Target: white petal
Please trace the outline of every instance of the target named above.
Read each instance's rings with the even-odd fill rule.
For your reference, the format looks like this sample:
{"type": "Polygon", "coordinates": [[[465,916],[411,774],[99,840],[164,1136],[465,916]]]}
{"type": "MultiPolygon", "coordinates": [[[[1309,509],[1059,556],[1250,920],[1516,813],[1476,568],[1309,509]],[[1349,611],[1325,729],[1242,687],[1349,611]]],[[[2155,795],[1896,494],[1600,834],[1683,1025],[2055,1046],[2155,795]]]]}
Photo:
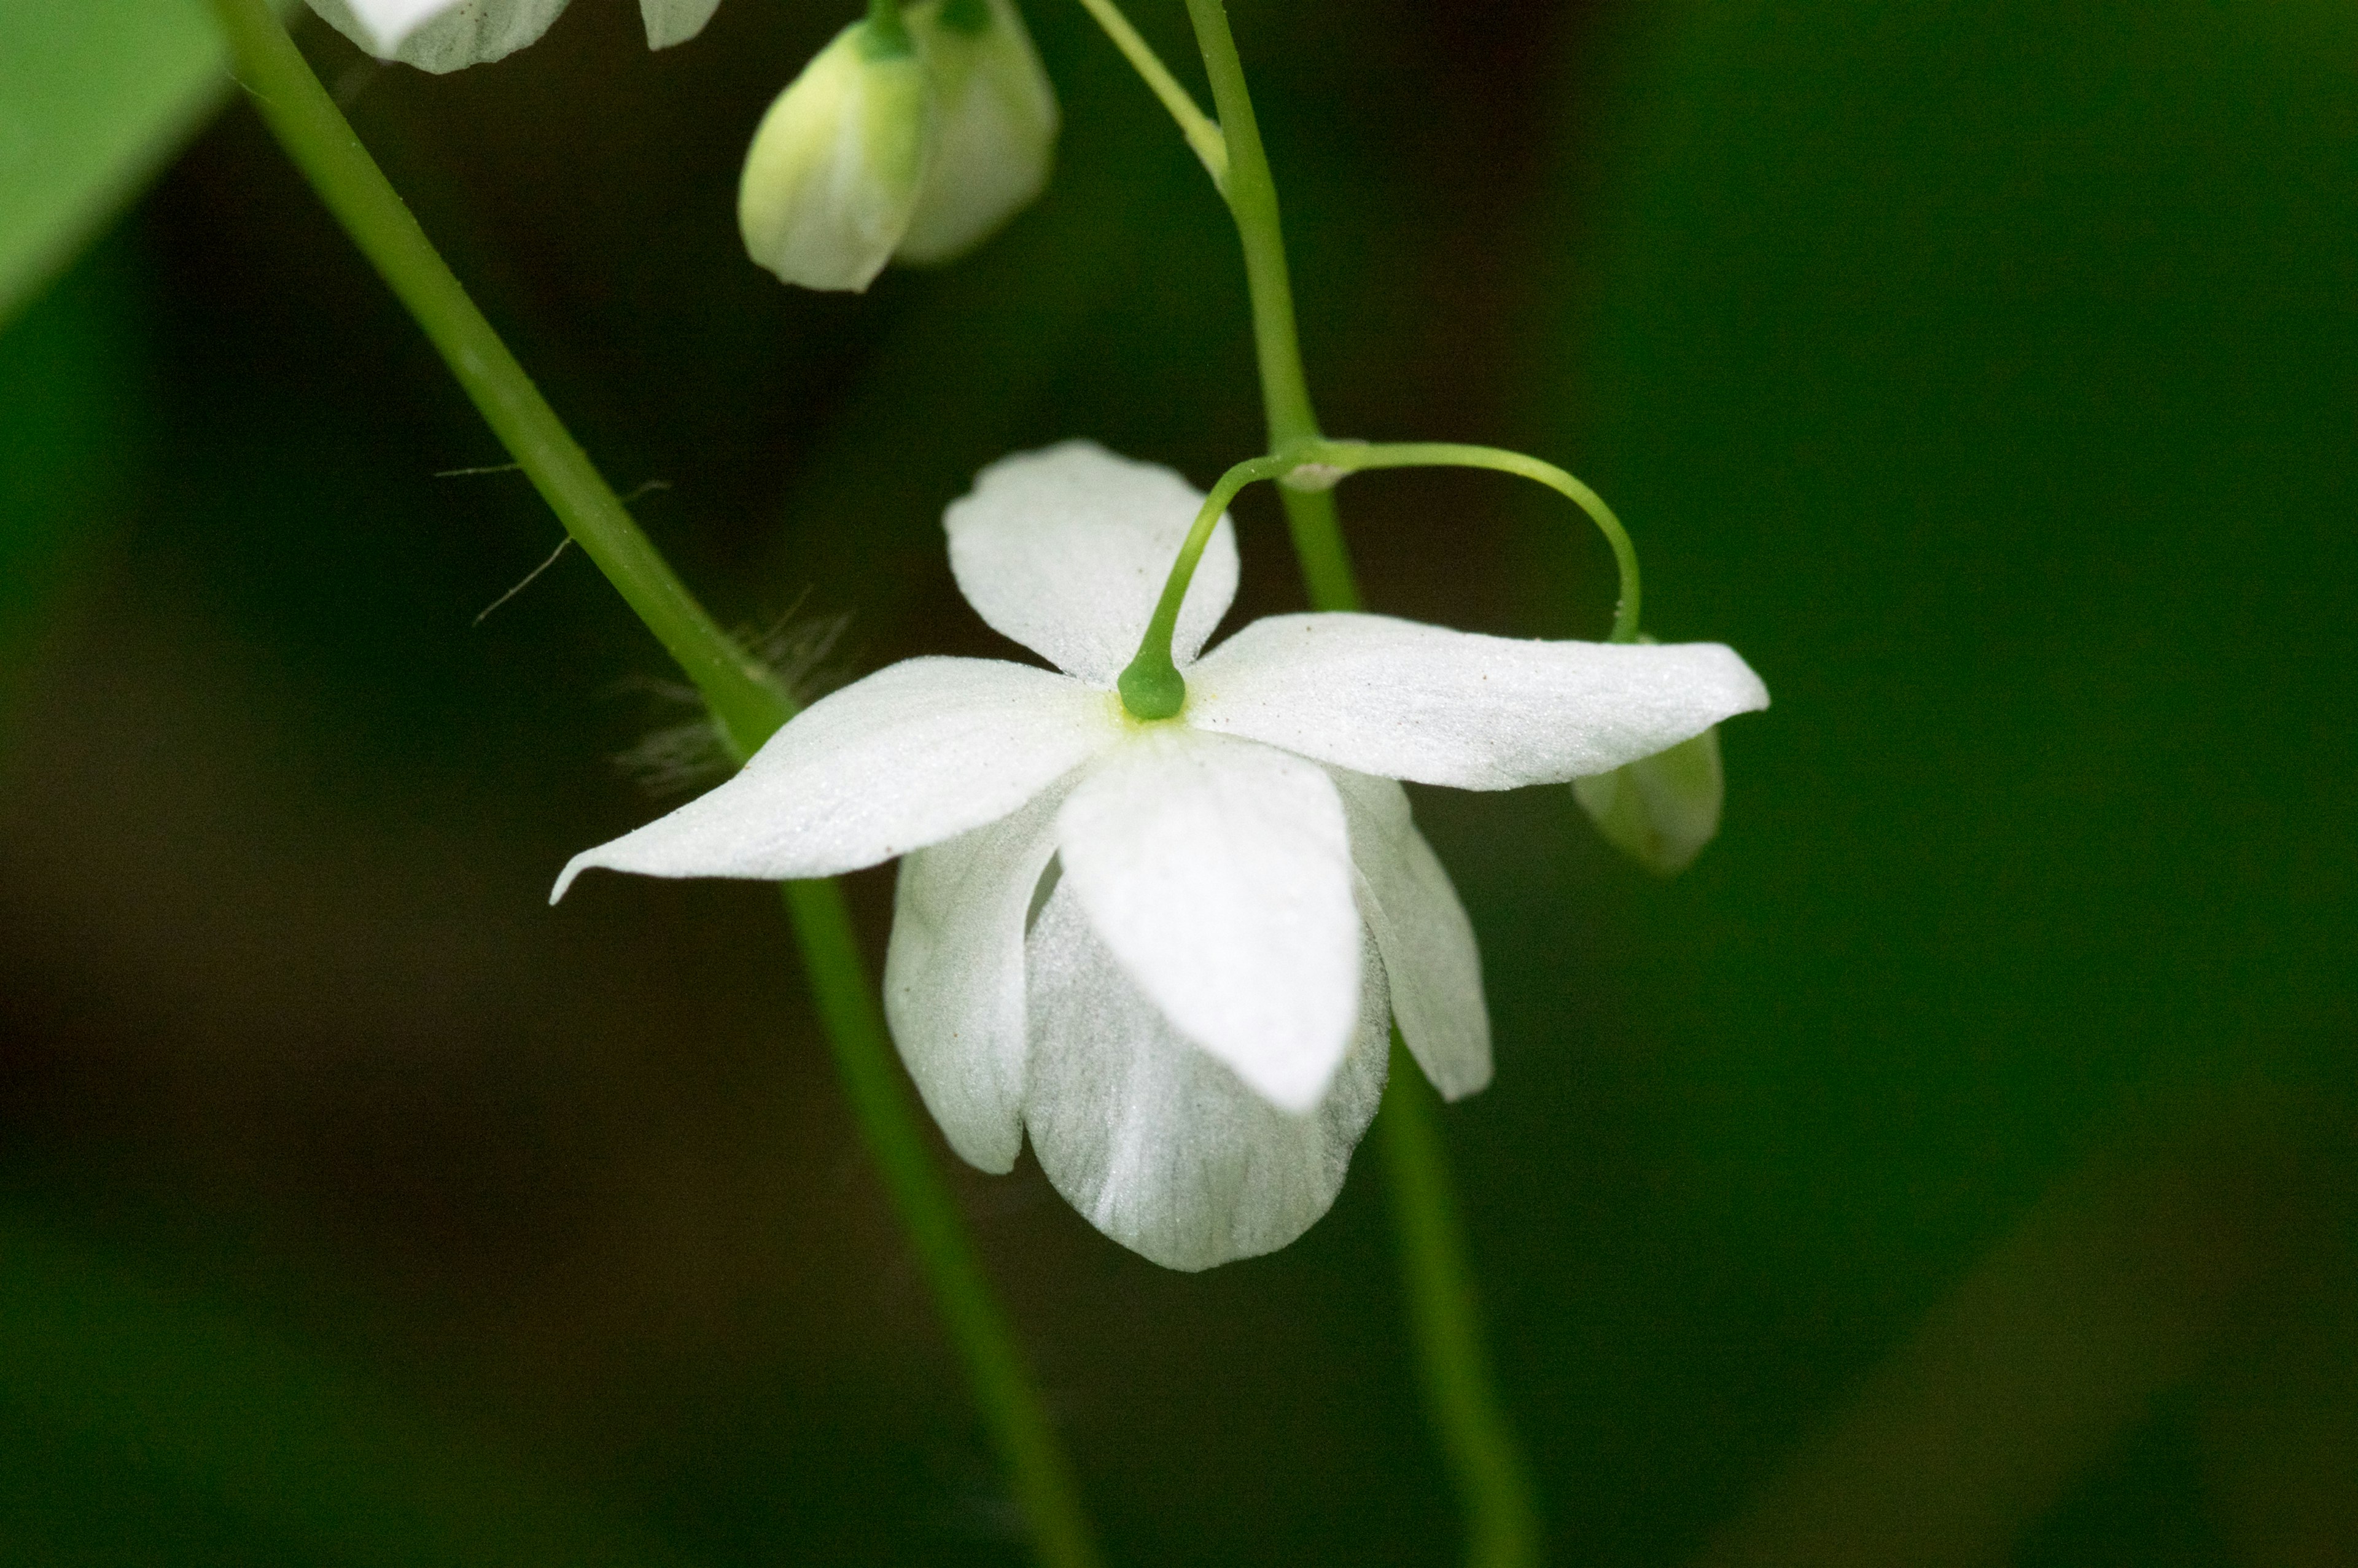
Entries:
{"type": "MultiPolygon", "coordinates": [[[[988,624],[1082,679],[1109,687],[1134,655],[1182,544],[1205,498],[1172,469],[1121,459],[1092,442],[1076,440],[1001,460],[982,470],[972,492],[949,506],[946,514],[952,568],[961,591],[988,624]]],[[[1184,667],[1197,653],[1234,598],[1238,563],[1231,524],[1224,514],[1207,545],[1184,600],[1174,637],[1174,657],[1184,667]]]]}
{"type": "Polygon", "coordinates": [[[1268,748],[1206,735],[1170,723],[1142,729],[1092,765],[1059,814],[1058,837],[1065,881],[1115,958],[1184,1037],[1206,1049],[1278,1108],[1302,1113],[1319,1104],[1351,1038],[1357,1011],[1360,921],[1353,901],[1347,831],[1334,784],[1321,768],[1268,748]]]}
{"type": "Polygon", "coordinates": [[[660,49],[693,39],[704,27],[717,9],[719,0],[641,0],[643,19],[650,49],[660,49]]]}
{"type": "Polygon", "coordinates": [[[734,778],[652,824],[573,858],[557,881],[553,903],[583,869],[600,867],[665,877],[722,876],[779,881],[826,876],[872,865],[1006,816],[1121,733],[1112,697],[1047,672],[1000,661],[924,657],[894,665],[826,697],[784,726],[734,778]]]}
{"type": "Polygon", "coordinates": [[[1327,1210],[1342,1185],[1351,1152],[1375,1112],[1385,1084],[1389,1034],[1380,968],[1363,946],[1357,980],[1362,989],[1351,1046],[1325,1098],[1303,1116],[1278,1109],[1221,1065],[1181,1038],[1099,943],[1067,879],[1050,895],[1029,940],[1032,1054],[1022,1114],[1043,1169],[1067,1200],[1106,1235],[1164,1267],[1193,1271],[1272,1250],[1290,1243],[1327,1210]]]}
{"type": "Polygon", "coordinates": [[[1444,1098],[1453,1100],[1485,1088],[1492,1077],[1490,1030],[1474,930],[1444,867],[1412,821],[1405,791],[1390,780],[1338,769],[1332,771],[1348,821],[1360,907],[1384,966],[1393,1017],[1410,1051],[1444,1098]]]}
{"type": "Polygon", "coordinates": [[[969,1163],[996,1174],[1011,1170],[1022,1145],[1020,1112],[1026,1055],[1025,924],[1035,889],[1055,849],[1054,819],[1069,786],[1055,784],[1013,815],[906,856],[901,863],[883,985],[885,1013],[903,1060],[953,1149],[969,1163]]]}
{"type": "Polygon", "coordinates": [[[1508,788],[1601,773],[1663,750],[1736,713],[1767,707],[1766,687],[1738,655],[1722,644],[1617,644],[1502,639],[1363,614],[1293,614],[1256,621],[1189,671],[1187,722],[1201,729],[1244,736],[1367,773],[1471,789],[1508,788]]]}
{"type": "Polygon", "coordinates": [[[567,0],[308,0],[313,10],[363,49],[378,58],[397,59],[430,72],[441,73],[499,59],[538,39],[564,8],[567,0]]]}

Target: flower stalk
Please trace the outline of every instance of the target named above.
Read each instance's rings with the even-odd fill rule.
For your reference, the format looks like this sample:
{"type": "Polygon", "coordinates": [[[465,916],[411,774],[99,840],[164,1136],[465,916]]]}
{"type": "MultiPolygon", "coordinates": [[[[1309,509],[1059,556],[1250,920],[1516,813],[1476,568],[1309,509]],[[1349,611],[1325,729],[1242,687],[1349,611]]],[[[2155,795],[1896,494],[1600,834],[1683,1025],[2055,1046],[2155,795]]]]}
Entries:
{"type": "Polygon", "coordinates": [[[1461,443],[1373,443],[1353,440],[1311,439],[1294,442],[1281,454],[1251,459],[1232,466],[1212,488],[1180,548],[1134,659],[1117,681],[1126,711],[1140,720],[1155,721],[1175,717],[1184,705],[1185,687],[1173,658],[1172,646],[1179,613],[1199,560],[1225,508],[1246,485],[1260,480],[1276,480],[1290,493],[1324,493],[1349,473],[1372,469],[1444,466],[1493,470],[1532,479],[1574,501],[1595,522],[1615,554],[1620,590],[1610,641],[1619,644],[1636,642],[1641,584],[1634,545],[1617,517],[1591,487],[1555,465],[1511,450],[1461,443]]]}
{"type": "MultiPolygon", "coordinates": [[[[1481,1344],[1479,1316],[1445,1157],[1427,1104],[1411,1101],[1408,1074],[1396,1074],[1379,1114],[1392,1176],[1394,1214],[1431,1419],[1449,1456],[1469,1519],[1474,1561],[1487,1568],[1516,1568],[1537,1561],[1536,1513],[1512,1429],[1483,1357],[1458,1352],[1481,1344]],[[1455,1281],[1453,1289],[1415,1289],[1417,1281],[1455,1281]]],[[[1321,439],[1302,360],[1275,187],[1222,0],[1188,0],[1188,11],[1207,70],[1229,160],[1224,189],[1243,248],[1271,452],[1321,439]]],[[[1362,603],[1330,489],[1285,487],[1281,491],[1292,538],[1314,609],[1353,611],[1362,603]]],[[[1624,563],[1624,607],[1635,633],[1634,557],[1617,550],[1624,563]]]]}
{"type": "MultiPolygon", "coordinates": [[[[764,666],[723,633],[642,531],[466,292],[363,146],[265,0],[211,0],[232,49],[239,79],[283,148],[432,341],[480,412],[568,529],[697,687],[730,753],[741,763],[796,711],[793,697],[764,666]]],[[[1054,1568],[1094,1568],[1099,1560],[1069,1465],[902,1083],[838,883],[825,879],[789,882],[783,891],[823,1027],[853,1110],[964,1365],[1041,1561],[1054,1568]]]]}

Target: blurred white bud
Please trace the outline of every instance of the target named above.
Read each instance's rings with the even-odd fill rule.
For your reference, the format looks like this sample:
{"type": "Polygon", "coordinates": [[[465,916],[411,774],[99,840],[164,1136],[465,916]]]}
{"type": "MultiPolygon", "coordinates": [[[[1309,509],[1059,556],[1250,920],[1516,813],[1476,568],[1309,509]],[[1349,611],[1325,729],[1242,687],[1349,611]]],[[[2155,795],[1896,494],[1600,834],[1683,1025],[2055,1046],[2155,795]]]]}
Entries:
{"type": "Polygon", "coordinates": [[[790,284],[818,289],[864,290],[901,244],[914,212],[936,141],[934,100],[925,67],[907,38],[888,38],[863,19],[840,32],[773,103],[752,140],[740,185],[740,228],[751,256],[790,284]]]}
{"type": "Polygon", "coordinates": [[[1718,830],[1724,798],[1724,772],[1715,726],[1666,750],[1601,774],[1573,780],[1574,796],[1606,840],[1651,871],[1664,876],[1674,875],[1690,864],[1718,830]]]}
{"type": "Polygon", "coordinates": [[[896,260],[920,265],[950,261],[974,248],[1039,196],[1050,177],[1060,116],[1055,92],[1012,0],[926,0],[905,16],[929,75],[937,107],[938,142],[896,260]]]}

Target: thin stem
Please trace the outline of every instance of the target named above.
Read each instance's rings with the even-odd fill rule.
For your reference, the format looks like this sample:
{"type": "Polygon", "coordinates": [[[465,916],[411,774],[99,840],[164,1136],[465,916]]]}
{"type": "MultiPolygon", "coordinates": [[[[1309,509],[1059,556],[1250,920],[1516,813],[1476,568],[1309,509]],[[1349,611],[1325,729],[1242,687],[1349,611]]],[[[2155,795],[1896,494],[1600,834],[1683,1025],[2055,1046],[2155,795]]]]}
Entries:
{"type": "Polygon", "coordinates": [[[1174,717],[1184,705],[1185,687],[1171,654],[1176,622],[1194,572],[1219,519],[1230,501],[1247,484],[1258,479],[1275,478],[1297,464],[1292,458],[1264,457],[1246,460],[1231,467],[1208,493],[1178,553],[1136,654],[1116,683],[1126,709],[1137,719],[1152,721],[1174,717]]]}
{"type": "Polygon", "coordinates": [[[1228,160],[1227,142],[1218,124],[1202,113],[1187,89],[1180,83],[1112,0],[1079,0],[1082,5],[1167,110],[1216,186],[1225,196],[1228,160]]]}
{"type": "Polygon", "coordinates": [[[1291,441],[1319,436],[1300,351],[1277,193],[1235,45],[1221,0],[1187,0],[1189,13],[1209,76],[1216,108],[1228,146],[1228,178],[1225,193],[1242,243],[1271,450],[1279,450],[1291,441]]]}
{"type": "Polygon", "coordinates": [[[930,1152],[918,1111],[895,1061],[838,882],[823,880],[787,882],[782,889],[809,971],[816,1001],[856,1119],[929,1282],[1031,1530],[1040,1560],[1053,1568],[1088,1568],[1100,1562],[1065,1453],[968,1235],[952,1194],[930,1152]]]}
{"type": "Polygon", "coordinates": [[[1496,1397],[1493,1374],[1484,1347],[1476,1297],[1437,1119],[1437,1097],[1394,1033],[1390,1082],[1377,1120],[1390,1179],[1393,1210],[1401,1241],[1399,1260],[1428,1408],[1471,1519],[1467,1561],[1476,1568],[1519,1568],[1539,1562],[1540,1530],[1532,1496],[1518,1444],[1496,1397]]]}
{"type": "Polygon", "coordinates": [[[1615,556],[1619,587],[1611,642],[1634,643],[1639,632],[1641,592],[1640,574],[1634,545],[1617,515],[1592,488],[1560,467],[1527,455],[1501,449],[1458,443],[1362,443],[1330,441],[1306,444],[1296,450],[1302,464],[1338,474],[1371,469],[1444,466],[1491,470],[1531,479],[1553,490],[1580,506],[1605,537],[1615,556]]]}
{"type": "MultiPolygon", "coordinates": [[[[230,41],[238,73],[281,145],[427,333],[497,435],[579,542],[699,687],[728,748],[741,762],[795,711],[792,697],[719,629],[635,524],[474,305],[358,140],[264,0],[211,0],[230,41]]],[[[1054,1568],[1094,1568],[1098,1560],[1067,1464],[1004,1314],[998,1306],[900,1078],[838,885],[821,881],[787,883],[783,891],[825,1031],[857,1121],[880,1167],[967,1371],[1043,1562],[1054,1568]]]]}
{"type": "Polygon", "coordinates": [[[653,546],[442,260],[263,0],[214,0],[214,8],[230,39],[241,78],[281,145],[436,346],[475,406],[567,528],[698,688],[732,752],[748,756],[792,711],[787,698],[764,668],[721,631],[653,546]]]}
{"type": "MultiPolygon", "coordinates": [[[[1384,1123],[1401,1253],[1433,1421],[1469,1516],[1472,1562],[1483,1568],[1521,1568],[1538,1560],[1534,1514],[1514,1440],[1480,1349],[1479,1328],[1439,1136],[1422,1077],[1412,1065],[1393,1071],[1379,1119],[1384,1123]]],[[[1222,0],[1186,0],[1228,146],[1229,178],[1225,191],[1243,247],[1271,451],[1321,438],[1301,356],[1275,187],[1222,0]]],[[[1361,602],[1330,489],[1282,491],[1293,541],[1315,609],[1356,611],[1361,602]]]]}

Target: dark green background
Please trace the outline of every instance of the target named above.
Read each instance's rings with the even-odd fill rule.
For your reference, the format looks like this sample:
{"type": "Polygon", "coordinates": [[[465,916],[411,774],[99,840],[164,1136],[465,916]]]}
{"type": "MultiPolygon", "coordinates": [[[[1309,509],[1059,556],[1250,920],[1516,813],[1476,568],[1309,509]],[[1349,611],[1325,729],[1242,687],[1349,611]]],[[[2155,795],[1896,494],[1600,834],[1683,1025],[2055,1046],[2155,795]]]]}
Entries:
{"type": "MultiPolygon", "coordinates": [[[[1767,676],[1776,708],[1728,726],[1725,838],[1668,886],[1615,861],[1560,790],[1417,798],[1481,932],[1500,1045],[1496,1087],[1447,1116],[1502,1376],[1563,1563],[2332,1563],[2358,1558],[2358,1159],[2353,1159],[2353,519],[2358,498],[2358,13],[2341,4],[1588,5],[1238,5],[1288,214],[1313,381],[1336,432],[1523,445],[1580,470],[1633,524],[1659,635],[1729,641],[1767,676]]],[[[773,901],[751,887],[594,879],[549,913],[554,869],[656,809],[607,760],[682,712],[647,687],[661,655],[578,556],[471,630],[558,535],[521,479],[433,475],[503,460],[444,373],[241,107],[0,344],[0,1559],[78,1563],[1019,1562],[1020,1541],[953,1364],[833,1087],[773,901]]],[[[914,652],[999,652],[948,583],[937,513],[991,457],[1079,433],[1210,480],[1258,431],[1235,244],[1199,171],[1076,6],[1028,6],[1069,117],[1056,186],[1005,237],[949,272],[888,275],[865,299],[791,295],[742,260],[731,222],[736,161],[766,99],[845,17],[832,9],[730,0],[703,40],[651,59],[619,0],[582,0],[538,49],[454,79],[375,70],[319,26],[301,35],[373,148],[617,484],[687,576],[730,622],[802,632],[848,615],[835,679],[914,652]]],[[[957,1183],[1120,1563],[1430,1563],[1456,1553],[1455,1507],[1420,1422],[1372,1148],[1331,1217],[1284,1254],[1187,1278],[1097,1238],[1032,1167],[957,1183]]],[[[1375,605],[1486,632],[1596,635],[1612,589],[1605,553],[1550,499],[1484,475],[1361,478],[1342,499],[1375,605]]],[[[1300,603],[1271,506],[1246,502],[1243,617],[1300,603]]],[[[852,879],[875,953],[890,903],[883,872],[852,879]]],[[[1141,0],[1140,25],[1184,59],[1179,7],[1141,0]]]]}

